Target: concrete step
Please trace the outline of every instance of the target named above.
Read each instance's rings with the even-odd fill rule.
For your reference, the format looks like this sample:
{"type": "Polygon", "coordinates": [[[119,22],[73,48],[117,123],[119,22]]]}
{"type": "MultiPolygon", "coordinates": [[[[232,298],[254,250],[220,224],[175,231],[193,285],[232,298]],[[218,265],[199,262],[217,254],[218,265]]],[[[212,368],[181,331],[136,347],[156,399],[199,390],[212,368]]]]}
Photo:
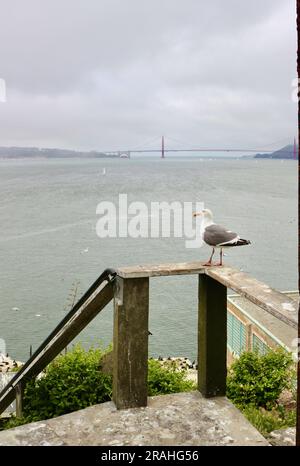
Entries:
{"type": "Polygon", "coordinates": [[[270,445],[267,441],[246,419],[236,407],[225,397],[220,397],[208,399],[203,398],[199,392],[192,392],[158,396],[148,398],[148,407],[123,410],[116,410],[113,402],[107,402],[52,419],[29,424],[12,429],[0,432],[0,446],[15,445],[107,445],[121,446],[126,445],[171,446],[175,445],[184,446],[235,445],[243,446],[270,445]]]}

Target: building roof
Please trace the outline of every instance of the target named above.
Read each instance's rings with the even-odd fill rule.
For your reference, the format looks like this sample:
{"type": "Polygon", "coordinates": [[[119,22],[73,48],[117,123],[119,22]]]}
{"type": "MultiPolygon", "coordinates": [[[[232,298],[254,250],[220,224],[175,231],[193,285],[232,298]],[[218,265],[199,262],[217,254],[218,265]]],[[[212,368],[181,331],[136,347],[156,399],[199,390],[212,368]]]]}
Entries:
{"type": "MultiPolygon", "coordinates": [[[[228,295],[228,301],[237,308],[250,320],[255,324],[262,328],[262,330],[281,345],[285,347],[291,351],[295,351],[297,344],[297,330],[272,315],[257,305],[251,302],[244,297],[236,294],[228,295]]],[[[285,294],[299,303],[299,295],[297,291],[286,291],[285,294]]]]}

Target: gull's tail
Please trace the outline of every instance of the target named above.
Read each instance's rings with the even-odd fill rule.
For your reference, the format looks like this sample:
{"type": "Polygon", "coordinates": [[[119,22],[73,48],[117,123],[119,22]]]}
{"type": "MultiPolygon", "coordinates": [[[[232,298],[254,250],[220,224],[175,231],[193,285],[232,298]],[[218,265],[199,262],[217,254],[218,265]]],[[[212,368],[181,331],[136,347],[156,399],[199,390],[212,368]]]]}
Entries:
{"type": "Polygon", "coordinates": [[[236,246],[241,246],[250,244],[252,243],[248,240],[239,238],[237,242],[233,245],[236,246]]]}

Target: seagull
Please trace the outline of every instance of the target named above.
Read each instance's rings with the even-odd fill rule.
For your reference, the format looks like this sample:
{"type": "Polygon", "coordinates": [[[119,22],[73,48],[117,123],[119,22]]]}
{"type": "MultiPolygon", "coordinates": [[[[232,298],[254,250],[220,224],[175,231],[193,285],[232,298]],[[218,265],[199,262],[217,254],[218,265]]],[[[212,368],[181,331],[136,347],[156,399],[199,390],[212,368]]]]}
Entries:
{"type": "Polygon", "coordinates": [[[205,209],[200,212],[196,212],[192,215],[195,217],[201,215],[203,219],[201,225],[201,235],[204,242],[208,245],[212,247],[212,253],[208,261],[203,265],[208,266],[212,266],[212,259],[216,248],[220,248],[220,262],[215,265],[222,266],[223,264],[222,260],[223,258],[223,248],[246,245],[251,244],[249,240],[242,239],[234,232],[214,223],[213,220],[213,214],[209,209],[205,209]]]}

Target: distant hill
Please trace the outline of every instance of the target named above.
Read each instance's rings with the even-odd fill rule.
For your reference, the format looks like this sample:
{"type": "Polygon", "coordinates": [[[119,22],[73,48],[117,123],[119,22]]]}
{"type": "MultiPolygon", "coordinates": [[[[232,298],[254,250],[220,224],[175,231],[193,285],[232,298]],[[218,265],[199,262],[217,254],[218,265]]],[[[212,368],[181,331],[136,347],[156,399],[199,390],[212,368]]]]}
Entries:
{"type": "Polygon", "coordinates": [[[95,151],[91,151],[87,152],[81,151],[70,150],[55,148],[54,149],[50,148],[24,147],[0,147],[0,158],[61,158],[82,157],[91,158],[116,158],[118,155],[108,155],[104,153],[95,151]]]}
{"type": "MultiPolygon", "coordinates": [[[[271,153],[259,153],[254,156],[254,158],[258,158],[279,159],[293,159],[294,157],[294,146],[291,144],[271,153]]],[[[298,158],[298,147],[297,146],[296,151],[297,149],[296,158],[298,158]]]]}

